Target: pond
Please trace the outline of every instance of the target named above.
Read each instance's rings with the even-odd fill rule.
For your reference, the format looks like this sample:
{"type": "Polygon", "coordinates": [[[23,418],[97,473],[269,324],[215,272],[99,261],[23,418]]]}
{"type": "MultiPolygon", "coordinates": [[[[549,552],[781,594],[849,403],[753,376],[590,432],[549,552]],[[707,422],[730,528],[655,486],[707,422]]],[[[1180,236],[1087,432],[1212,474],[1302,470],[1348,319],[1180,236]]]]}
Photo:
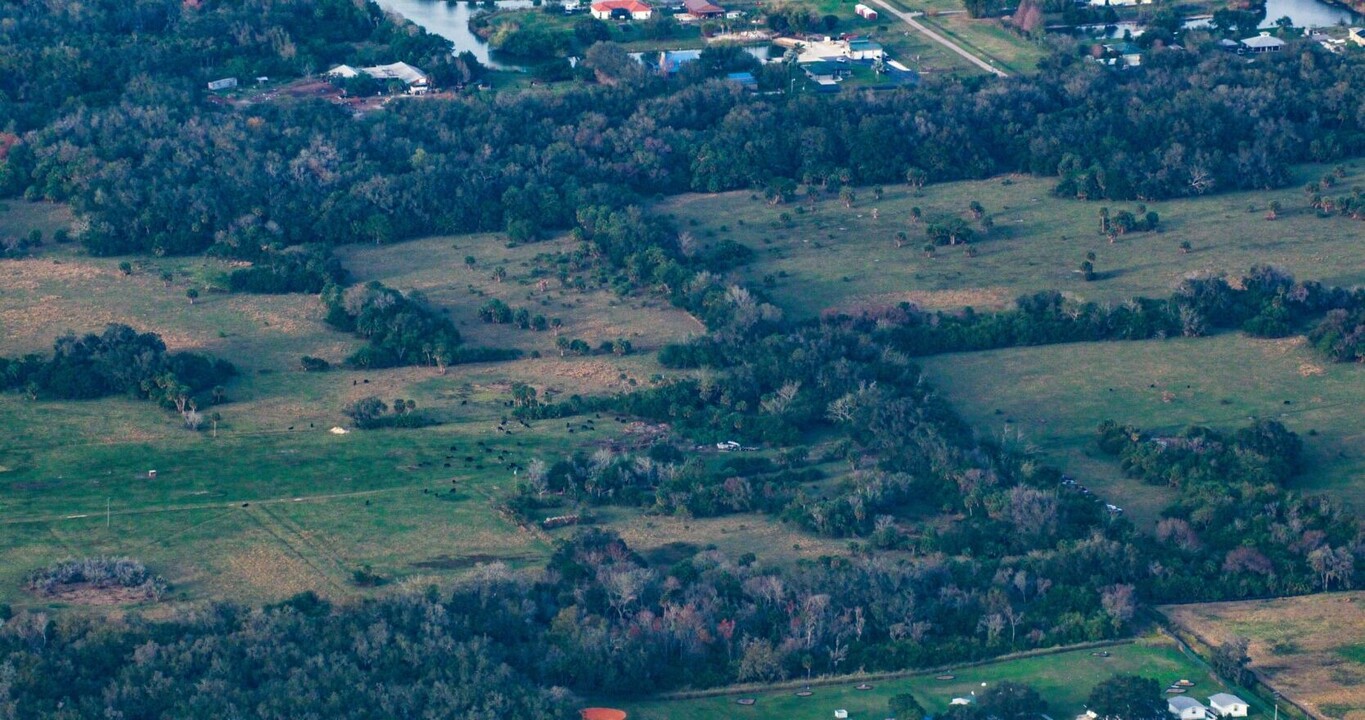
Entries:
{"type": "Polygon", "coordinates": [[[1359,16],[1345,7],[1329,4],[1320,0],[1266,0],[1266,19],[1262,27],[1273,26],[1274,22],[1281,17],[1290,17],[1295,27],[1302,28],[1316,28],[1336,25],[1340,23],[1351,24],[1359,20],[1359,16]]]}
{"type": "MultiPolygon", "coordinates": [[[[446,2],[442,0],[376,0],[386,10],[398,14],[429,32],[449,40],[453,43],[455,53],[470,52],[485,66],[501,69],[521,69],[515,66],[501,63],[493,59],[489,45],[470,30],[469,21],[474,14],[487,11],[464,2],[446,2]]],[[[501,0],[497,3],[498,9],[521,9],[533,7],[531,0],[501,0]]]]}
{"type": "MultiPolygon", "coordinates": [[[[1318,0],[1266,0],[1266,16],[1261,23],[1261,28],[1273,28],[1276,20],[1289,16],[1295,28],[1318,28],[1344,24],[1350,25],[1360,21],[1362,17],[1347,8],[1318,0]]],[[[1185,28],[1207,27],[1210,19],[1206,16],[1185,22],[1185,28]]]]}

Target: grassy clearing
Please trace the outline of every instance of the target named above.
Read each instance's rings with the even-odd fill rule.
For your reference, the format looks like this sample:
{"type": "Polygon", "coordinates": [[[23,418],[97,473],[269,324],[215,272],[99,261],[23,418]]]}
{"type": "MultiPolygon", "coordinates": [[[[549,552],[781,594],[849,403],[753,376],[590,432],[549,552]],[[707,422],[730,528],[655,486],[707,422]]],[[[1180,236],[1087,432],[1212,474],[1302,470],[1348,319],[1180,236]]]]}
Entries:
{"type": "Polygon", "coordinates": [[[1005,27],[997,19],[974,19],[963,12],[944,15],[927,14],[919,19],[923,24],[948,37],[969,51],[983,58],[993,65],[1015,74],[1026,74],[1036,69],[1038,62],[1049,54],[1047,46],[1022,37],[1005,27]]]}
{"type": "Polygon", "coordinates": [[[1175,643],[1163,637],[1151,637],[1132,644],[1108,647],[1109,657],[1097,657],[1087,650],[1024,658],[950,671],[953,680],[937,680],[938,673],[888,680],[871,681],[872,690],[857,691],[860,680],[852,677],[847,683],[814,687],[812,697],[796,697],[793,690],[765,691],[686,700],[628,703],[622,706],[633,720],[704,720],[829,718],[835,709],[846,709],[857,720],[886,717],[888,698],[899,693],[910,692],[931,713],[945,712],[952,698],[980,692],[982,686],[1007,680],[1028,683],[1036,687],[1048,702],[1051,717],[1072,717],[1083,710],[1084,702],[1093,686],[1115,674],[1131,673],[1155,678],[1166,685],[1182,678],[1194,681],[1196,695],[1211,694],[1221,689],[1199,661],[1182,653],[1175,643]],[[752,697],[758,701],[749,707],[736,705],[736,698],[752,697]]]}
{"type": "Polygon", "coordinates": [[[1269,600],[1172,606],[1161,608],[1168,617],[1215,645],[1235,636],[1250,638],[1251,667],[1262,675],[1276,690],[1326,717],[1354,720],[1365,718],[1365,639],[1358,630],[1365,626],[1365,592],[1358,591],[1269,600]]]}
{"type": "Polygon", "coordinates": [[[50,242],[54,231],[61,229],[70,229],[72,222],[72,216],[68,207],[60,204],[40,202],[29,202],[21,200],[7,200],[0,203],[0,235],[26,236],[33,230],[39,230],[45,243],[50,242]]]}
{"type": "Polygon", "coordinates": [[[379,280],[393,287],[420,290],[450,317],[470,344],[517,348],[557,357],[554,333],[523,330],[511,325],[492,325],[481,322],[476,312],[483,303],[495,298],[549,318],[560,317],[563,321],[562,335],[587,340],[594,347],[603,340],[626,338],[639,350],[649,353],[668,343],[704,334],[704,328],[696,320],[657,297],[620,297],[607,290],[577,290],[563,285],[555,274],[536,276],[535,270],[551,266],[536,257],[574,250],[575,246],[567,237],[511,247],[497,235],[427,238],[391,247],[345,247],[341,257],[358,281],[379,280]],[[507,272],[504,280],[496,281],[493,274],[499,266],[507,272]],[[467,256],[475,258],[475,265],[466,265],[467,256]]]}
{"type": "Polygon", "coordinates": [[[715,548],[731,558],[737,558],[746,553],[753,553],[765,562],[782,565],[802,560],[813,560],[822,556],[848,556],[847,542],[838,539],[815,536],[761,515],[738,515],[714,518],[689,518],[650,516],[635,511],[612,508],[599,512],[601,519],[622,537],[631,547],[653,563],[665,569],[674,563],[699,551],[715,548]]]}
{"type": "MultiPolygon", "coordinates": [[[[1021,294],[1058,288],[1080,299],[1118,302],[1137,295],[1166,296],[1186,274],[1201,272],[1240,274],[1256,263],[1281,266],[1301,278],[1348,286],[1365,282],[1365,249],[1360,222],[1338,217],[1318,218],[1306,205],[1301,187],[1329,170],[1320,165],[1296,168],[1296,182],[1291,188],[1148,204],[1160,214],[1163,232],[1130,234],[1110,245],[1098,232],[1100,204],[1052,197],[1053,179],[1022,176],[927,186],[918,196],[907,186],[887,186],[880,201],[874,199],[873,188],[857,188],[855,205],[848,209],[833,195],[818,202],[816,212],[798,212],[797,202],[772,208],[749,192],[681,196],[661,203],[658,210],[675,216],[683,228],[700,237],[730,238],[753,248],[759,255],[740,275],[756,287],[772,275],[771,296],[791,314],[810,317],[827,308],[911,301],[930,308],[1004,308],[1021,294]],[[968,257],[958,248],[939,248],[932,259],[922,254],[923,228],[911,222],[911,208],[920,207],[925,217],[964,216],[972,199],[981,202],[996,226],[989,236],[976,241],[977,257],[968,257]],[[1089,250],[1095,252],[1098,281],[1086,283],[1075,271],[1089,250]],[[1270,201],[1279,201],[1285,209],[1278,221],[1268,223],[1263,216],[1270,201]],[[910,238],[903,248],[895,247],[895,233],[905,231],[910,238]],[[1191,242],[1193,252],[1180,253],[1180,242],[1191,242]]],[[[1365,169],[1356,161],[1341,186],[1350,187],[1365,180],[1365,169]]],[[[1113,212],[1136,209],[1136,203],[1106,203],[1113,212]]]]}
{"type": "Polygon", "coordinates": [[[1296,488],[1306,492],[1325,492],[1365,508],[1365,419],[1358,410],[1365,404],[1365,367],[1326,363],[1297,338],[1267,341],[1230,333],[1208,338],[1063,345],[933,357],[923,362],[932,379],[970,422],[988,432],[1004,435],[1032,445],[1128,512],[1141,526],[1150,527],[1163,507],[1174,499],[1170,491],[1121,476],[1114,461],[1094,447],[1094,428],[1105,418],[1148,428],[1176,430],[1190,423],[1239,428],[1253,416],[1278,419],[1304,438],[1309,463],[1296,488]]]}
{"type": "Polygon", "coordinates": [[[204,292],[192,307],[184,291],[230,268],[220,262],[194,258],[136,260],[130,276],[118,270],[120,259],[87,258],[74,247],[46,247],[37,258],[0,262],[0,356],[47,351],[59,333],[97,331],[110,321],[161,333],[172,349],[195,349],[231,359],[242,372],[229,386],[218,435],[185,431],[174,416],[146,403],[117,398],[91,402],[30,403],[17,394],[0,395],[0,537],[0,603],[44,604],[20,590],[25,572],[64,557],[107,553],[137,556],[171,581],[175,603],[218,598],[268,602],[306,588],[339,599],[369,593],[349,583],[350,572],[364,565],[398,582],[446,578],[485,560],[535,565],[545,555],[547,537],[521,530],[493,509],[516,480],[506,463],[556,458],[618,430],[570,432],[552,421],[505,435],[497,429],[513,381],[529,382],[549,396],[614,392],[645,385],[662,370],[648,351],[701,330],[689,316],[648,298],[619,299],[608,292],[550,289],[542,293],[527,279],[535,255],[566,248],[562,241],[511,249],[493,235],[428,240],[380,248],[349,248],[342,255],[360,278],[425,292],[459,324],[471,343],[545,351],[546,357],[451,368],[445,376],[430,368],[302,373],[296,364],[303,353],[339,361],[359,346],[357,340],[324,326],[318,298],[307,296],[239,296],[204,292]],[[476,306],[493,295],[563,317],[565,334],[594,342],[625,336],[644,352],[626,357],[558,358],[553,335],[482,324],[476,306]],[[349,424],[340,409],[366,395],[411,398],[444,425],[418,430],[329,434],[330,427],[349,424]],[[499,284],[490,277],[495,264],[505,264],[509,276],[499,284]],[[505,461],[478,446],[479,441],[508,453],[505,461]],[[466,254],[480,258],[472,270],[463,263],[466,254]]]}

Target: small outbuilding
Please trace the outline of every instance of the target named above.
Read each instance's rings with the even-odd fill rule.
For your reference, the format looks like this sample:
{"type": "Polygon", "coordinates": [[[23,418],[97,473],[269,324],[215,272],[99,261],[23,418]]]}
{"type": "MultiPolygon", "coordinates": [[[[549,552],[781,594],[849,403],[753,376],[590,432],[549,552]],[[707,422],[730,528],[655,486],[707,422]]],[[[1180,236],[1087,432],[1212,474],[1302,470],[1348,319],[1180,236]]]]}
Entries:
{"type": "Polygon", "coordinates": [[[1234,695],[1226,693],[1218,693],[1209,697],[1209,708],[1220,717],[1244,717],[1248,716],[1249,706],[1245,701],[1234,695]]]}
{"type": "Polygon", "coordinates": [[[232,89],[238,87],[238,80],[234,77],[229,78],[225,78],[208,82],[207,86],[210,91],[222,91],[232,89]]]}
{"type": "Polygon", "coordinates": [[[1180,720],[1207,720],[1209,716],[1209,711],[1203,704],[1190,697],[1180,696],[1168,699],[1168,712],[1180,720]]]}
{"type": "Polygon", "coordinates": [[[878,19],[878,15],[877,11],[866,5],[860,3],[855,5],[855,13],[861,18],[868,20],[874,20],[878,19]]]}

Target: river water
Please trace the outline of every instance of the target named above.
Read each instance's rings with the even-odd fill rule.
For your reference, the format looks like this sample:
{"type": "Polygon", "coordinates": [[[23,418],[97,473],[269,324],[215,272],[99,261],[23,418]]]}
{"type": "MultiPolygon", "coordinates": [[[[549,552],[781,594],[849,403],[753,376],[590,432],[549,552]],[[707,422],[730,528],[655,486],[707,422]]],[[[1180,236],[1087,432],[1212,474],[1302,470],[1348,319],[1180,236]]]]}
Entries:
{"type": "MultiPolygon", "coordinates": [[[[475,13],[486,12],[480,7],[474,7],[463,1],[449,3],[442,0],[376,0],[382,8],[400,15],[433,34],[446,38],[452,42],[456,53],[469,51],[485,66],[502,69],[518,69],[514,66],[500,63],[493,58],[488,44],[472,32],[469,27],[469,20],[475,13]]],[[[521,9],[533,7],[531,0],[500,0],[496,5],[501,9],[521,9]]]]}

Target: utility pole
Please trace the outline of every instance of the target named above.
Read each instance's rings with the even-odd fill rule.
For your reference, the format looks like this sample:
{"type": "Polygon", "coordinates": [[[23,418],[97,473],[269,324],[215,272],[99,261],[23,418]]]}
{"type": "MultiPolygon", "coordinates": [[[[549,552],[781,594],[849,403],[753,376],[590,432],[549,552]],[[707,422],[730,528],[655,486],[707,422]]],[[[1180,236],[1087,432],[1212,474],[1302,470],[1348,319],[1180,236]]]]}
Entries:
{"type": "Polygon", "coordinates": [[[111,524],[111,498],[106,498],[106,529],[109,529],[111,524]]]}

